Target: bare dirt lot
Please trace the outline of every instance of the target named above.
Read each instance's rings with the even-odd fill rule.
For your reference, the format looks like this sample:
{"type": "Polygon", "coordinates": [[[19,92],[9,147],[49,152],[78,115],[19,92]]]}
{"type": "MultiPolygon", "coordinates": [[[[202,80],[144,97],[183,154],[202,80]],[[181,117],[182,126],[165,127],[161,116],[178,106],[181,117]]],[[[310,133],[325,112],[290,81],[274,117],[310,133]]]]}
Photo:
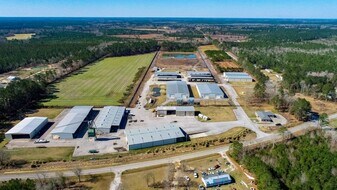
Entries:
{"type": "Polygon", "coordinates": [[[337,112],[337,107],[335,102],[330,102],[313,98],[313,97],[303,95],[303,94],[298,93],[294,96],[297,98],[304,98],[311,103],[312,109],[312,111],[320,113],[323,113],[332,114],[337,112]]]}
{"type": "Polygon", "coordinates": [[[156,66],[160,68],[164,68],[167,72],[167,70],[172,71],[182,71],[180,72],[194,70],[202,71],[206,71],[208,70],[204,62],[203,62],[199,53],[192,52],[188,53],[184,52],[173,52],[175,53],[169,52],[160,52],[159,58],[158,58],[156,62],[156,66]],[[163,54],[195,54],[196,56],[196,58],[189,59],[185,59],[167,58],[163,57],[163,54]]]}
{"type": "Polygon", "coordinates": [[[239,68],[241,67],[234,62],[235,61],[229,60],[225,60],[227,61],[220,62],[216,62],[216,65],[217,63],[220,67],[225,68],[239,68]]]}

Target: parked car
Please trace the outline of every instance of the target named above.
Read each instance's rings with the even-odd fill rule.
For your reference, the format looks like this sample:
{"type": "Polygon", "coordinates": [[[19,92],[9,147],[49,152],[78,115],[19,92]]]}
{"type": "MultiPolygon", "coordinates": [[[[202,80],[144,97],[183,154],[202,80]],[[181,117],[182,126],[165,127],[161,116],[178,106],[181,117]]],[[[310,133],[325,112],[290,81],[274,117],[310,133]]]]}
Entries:
{"type": "Polygon", "coordinates": [[[205,190],[206,189],[203,185],[199,185],[198,189],[201,190],[205,190]]]}
{"type": "Polygon", "coordinates": [[[221,167],[219,166],[221,165],[215,165],[214,168],[215,170],[221,167]]]}
{"type": "Polygon", "coordinates": [[[93,150],[89,150],[88,152],[94,154],[95,153],[99,153],[99,151],[95,149],[91,149],[93,150]]]}
{"type": "Polygon", "coordinates": [[[198,173],[196,172],[194,172],[194,178],[198,178],[198,173]]]}
{"type": "Polygon", "coordinates": [[[33,142],[35,143],[37,144],[38,143],[49,143],[49,141],[45,139],[38,139],[33,142]]]}
{"type": "Polygon", "coordinates": [[[188,181],[190,181],[190,178],[188,176],[184,176],[184,178],[188,181]]]}

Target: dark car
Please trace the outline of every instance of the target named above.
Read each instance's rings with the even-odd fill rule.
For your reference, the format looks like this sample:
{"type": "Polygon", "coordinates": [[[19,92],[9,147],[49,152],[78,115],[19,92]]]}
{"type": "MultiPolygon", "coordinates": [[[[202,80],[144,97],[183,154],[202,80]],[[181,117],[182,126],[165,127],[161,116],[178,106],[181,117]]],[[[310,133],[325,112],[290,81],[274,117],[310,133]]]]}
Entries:
{"type": "Polygon", "coordinates": [[[99,153],[99,151],[95,149],[91,149],[93,150],[89,150],[89,153],[95,154],[93,153],[99,153]]]}

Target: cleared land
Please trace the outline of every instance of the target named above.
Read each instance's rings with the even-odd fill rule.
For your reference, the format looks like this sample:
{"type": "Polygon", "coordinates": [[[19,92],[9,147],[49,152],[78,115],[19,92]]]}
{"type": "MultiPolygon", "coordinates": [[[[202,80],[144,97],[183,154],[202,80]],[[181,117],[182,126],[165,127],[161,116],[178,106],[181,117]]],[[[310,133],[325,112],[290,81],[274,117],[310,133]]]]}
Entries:
{"type": "Polygon", "coordinates": [[[153,176],[153,178],[150,178],[149,183],[150,185],[154,182],[160,182],[168,179],[168,171],[169,167],[166,165],[159,165],[159,166],[143,168],[142,169],[134,170],[123,172],[122,176],[122,180],[123,188],[126,190],[136,190],[153,189],[155,188],[152,188],[148,187],[146,177],[149,176],[153,176]]]}
{"type": "Polygon", "coordinates": [[[119,101],[123,96],[123,94],[126,90],[128,85],[132,84],[133,79],[139,68],[148,67],[152,60],[155,54],[153,53],[148,54],[132,56],[108,58],[94,64],[87,66],[76,73],[55,84],[55,95],[56,97],[44,103],[45,106],[66,107],[78,105],[92,105],[96,106],[115,105],[120,105],[119,101]]]}
{"type": "Polygon", "coordinates": [[[26,34],[15,34],[12,36],[6,37],[7,40],[27,40],[33,38],[31,37],[35,35],[35,33],[28,33],[26,34]]]}
{"type": "Polygon", "coordinates": [[[49,119],[53,119],[57,117],[63,110],[64,109],[54,108],[53,109],[47,108],[43,108],[39,109],[33,112],[27,114],[27,117],[48,117],[49,119]]]}
{"type": "Polygon", "coordinates": [[[7,150],[10,154],[11,155],[11,159],[16,160],[21,160],[32,161],[36,160],[43,161],[51,161],[66,160],[70,159],[75,148],[71,147],[64,147],[60,148],[56,147],[58,148],[22,148],[7,150]]]}
{"type": "Polygon", "coordinates": [[[231,60],[225,60],[227,61],[217,62],[215,63],[218,64],[220,67],[225,68],[242,68],[233,61],[231,60]]]}
{"type": "Polygon", "coordinates": [[[235,121],[236,119],[235,115],[233,111],[234,107],[225,106],[227,107],[208,106],[210,107],[195,107],[196,111],[199,111],[200,113],[209,117],[209,122],[214,122],[231,121],[235,121]]]}
{"type": "Polygon", "coordinates": [[[70,177],[68,182],[69,186],[69,189],[81,189],[100,190],[109,190],[110,188],[111,181],[113,180],[115,176],[114,173],[106,173],[108,174],[96,175],[89,175],[81,176],[81,182],[78,182],[78,178],[76,177],[70,177]]]}
{"type": "Polygon", "coordinates": [[[205,53],[205,51],[210,50],[219,50],[219,48],[218,48],[214,45],[207,45],[205,46],[200,46],[199,49],[203,52],[205,53]]]}
{"type": "Polygon", "coordinates": [[[311,103],[312,109],[312,111],[320,113],[323,113],[332,114],[337,112],[337,107],[335,102],[330,102],[322,100],[316,99],[312,97],[297,93],[295,96],[295,97],[300,98],[304,98],[311,103]]]}

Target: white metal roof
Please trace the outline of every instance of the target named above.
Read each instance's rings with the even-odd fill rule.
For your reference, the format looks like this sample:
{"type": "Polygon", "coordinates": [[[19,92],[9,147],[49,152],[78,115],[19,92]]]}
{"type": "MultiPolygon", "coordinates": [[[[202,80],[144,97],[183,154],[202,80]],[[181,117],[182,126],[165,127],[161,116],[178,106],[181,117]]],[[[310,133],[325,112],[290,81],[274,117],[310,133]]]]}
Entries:
{"type": "Polygon", "coordinates": [[[197,84],[198,92],[199,90],[200,95],[207,95],[211,94],[223,96],[224,94],[223,92],[217,84],[211,83],[199,83],[201,84],[197,84]]]}
{"type": "Polygon", "coordinates": [[[47,121],[48,121],[48,118],[46,117],[27,117],[21,121],[7,132],[5,133],[8,134],[30,134],[37,128],[42,124],[47,121]]]}
{"type": "Polygon", "coordinates": [[[166,140],[180,138],[185,137],[185,136],[182,131],[177,125],[173,124],[166,124],[166,125],[155,127],[147,127],[132,129],[126,129],[125,132],[128,142],[129,145],[141,144],[142,143],[153,142],[162,140],[166,140]]]}
{"type": "Polygon", "coordinates": [[[161,110],[165,111],[168,110],[183,111],[195,111],[195,108],[192,106],[159,106],[155,109],[158,111],[162,111],[161,110]]]}
{"type": "Polygon", "coordinates": [[[192,71],[188,71],[187,73],[189,77],[212,77],[212,74],[210,72],[206,72],[192,71]]]}
{"type": "Polygon", "coordinates": [[[202,180],[206,186],[213,186],[211,185],[219,183],[221,182],[226,183],[230,183],[232,180],[229,174],[225,173],[214,173],[216,174],[211,174],[203,176],[202,179],[202,180]]]}
{"type": "Polygon", "coordinates": [[[123,117],[125,113],[125,107],[111,106],[107,106],[102,109],[97,117],[96,121],[94,126],[99,129],[100,128],[106,128],[110,129],[112,125],[113,126],[119,126],[123,117]]]}
{"type": "Polygon", "coordinates": [[[90,112],[92,110],[93,106],[75,106],[70,110],[68,114],[64,116],[64,117],[58,124],[51,132],[52,134],[61,133],[69,133],[74,134],[80,126],[84,120],[90,112]]]}
{"type": "Polygon", "coordinates": [[[241,78],[248,79],[252,79],[252,77],[248,74],[244,72],[224,72],[224,76],[232,79],[241,78]]]}

